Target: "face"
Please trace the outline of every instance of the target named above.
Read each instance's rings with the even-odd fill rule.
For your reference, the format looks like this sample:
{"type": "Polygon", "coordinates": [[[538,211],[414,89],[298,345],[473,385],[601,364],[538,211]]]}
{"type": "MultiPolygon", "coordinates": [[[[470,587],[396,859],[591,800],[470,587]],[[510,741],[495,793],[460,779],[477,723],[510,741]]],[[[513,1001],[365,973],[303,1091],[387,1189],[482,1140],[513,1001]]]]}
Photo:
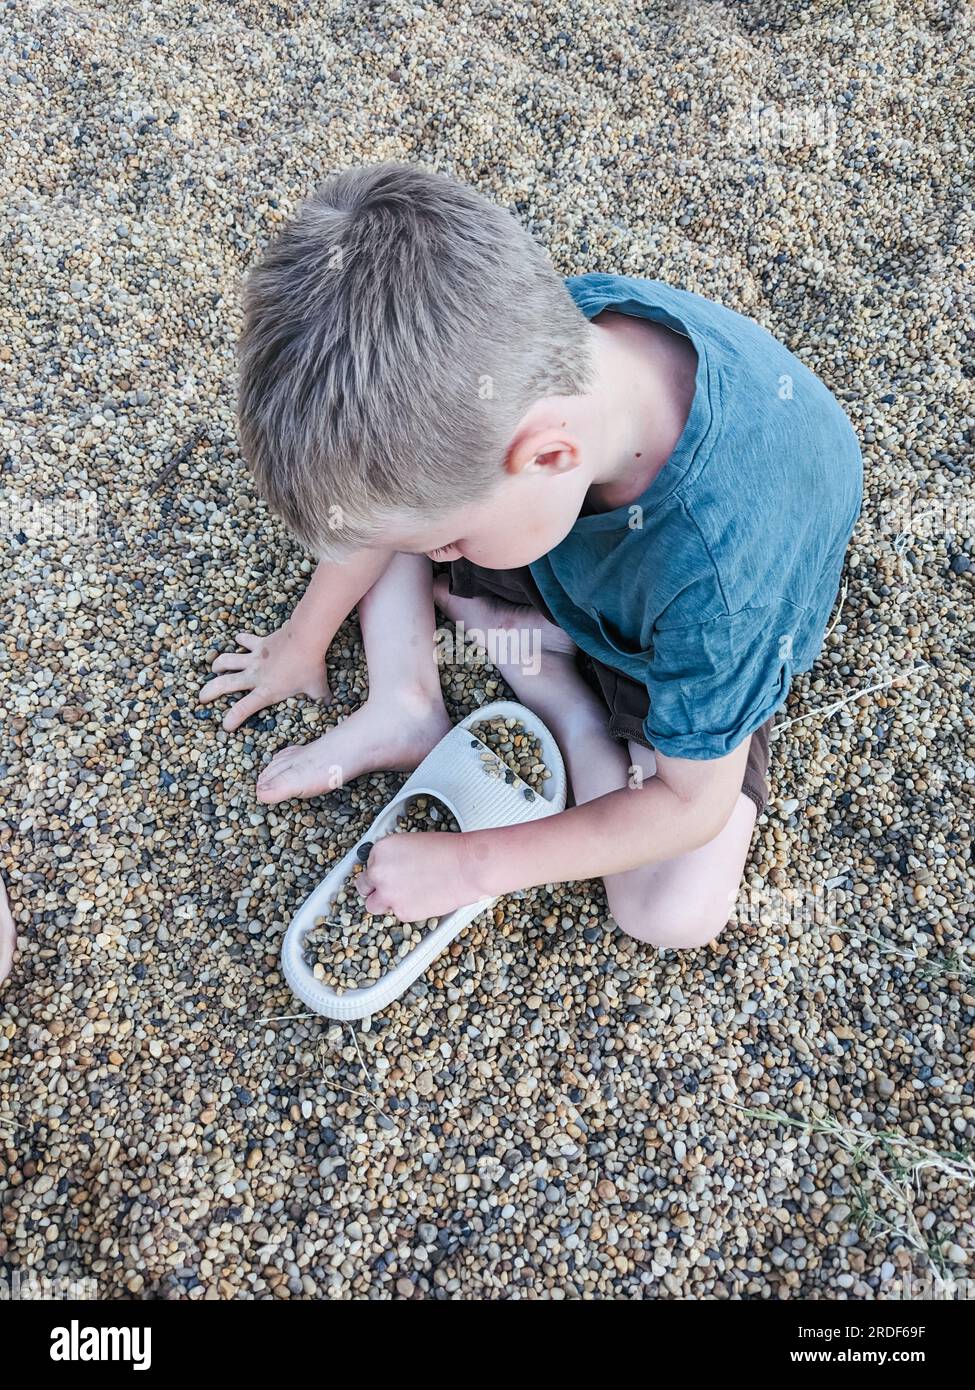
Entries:
{"type": "Polygon", "coordinates": [[[422,524],[396,538],[396,548],[412,553],[426,553],[432,560],[447,561],[462,557],[488,569],[518,568],[538,559],[563,540],[579,517],[589,482],[583,468],[575,467],[562,471],[541,465],[504,476],[496,488],[485,499],[463,507],[435,521],[422,524]]]}

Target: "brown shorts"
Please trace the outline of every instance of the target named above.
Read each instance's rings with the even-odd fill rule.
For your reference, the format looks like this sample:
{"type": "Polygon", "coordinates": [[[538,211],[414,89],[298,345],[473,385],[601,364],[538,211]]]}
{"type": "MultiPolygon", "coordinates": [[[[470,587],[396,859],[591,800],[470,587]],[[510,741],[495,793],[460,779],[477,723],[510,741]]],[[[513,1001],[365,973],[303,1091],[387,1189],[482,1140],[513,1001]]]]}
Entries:
{"type": "MultiPolygon", "coordinates": [[[[653,750],[644,732],[644,720],[649,708],[649,696],[645,687],[623,674],[580,651],[576,656],[580,672],[596,693],[600,695],[609,712],[608,731],[611,736],[653,750]]],[[[450,591],[459,597],[492,597],[516,604],[531,604],[551,623],[556,621],[548,609],[528,567],[504,570],[486,569],[461,558],[436,568],[447,571],[450,591]]],[[[752,734],[741,791],[752,800],[760,815],[768,802],[767,772],[769,757],[769,735],[773,721],[772,717],[752,734]]]]}

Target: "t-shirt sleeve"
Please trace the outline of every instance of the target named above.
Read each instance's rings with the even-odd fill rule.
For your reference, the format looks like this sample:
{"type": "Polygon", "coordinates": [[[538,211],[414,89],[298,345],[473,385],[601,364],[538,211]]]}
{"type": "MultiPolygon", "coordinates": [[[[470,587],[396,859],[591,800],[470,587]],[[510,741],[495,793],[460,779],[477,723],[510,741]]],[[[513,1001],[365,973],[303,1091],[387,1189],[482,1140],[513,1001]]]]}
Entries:
{"type": "Polygon", "coordinates": [[[786,699],[793,671],[793,636],[802,610],[784,602],[773,606],[746,609],[698,624],[654,628],[652,652],[645,677],[651,703],[643,726],[649,742],[667,756],[697,760],[717,759],[730,752],[768,719],[786,699]]]}

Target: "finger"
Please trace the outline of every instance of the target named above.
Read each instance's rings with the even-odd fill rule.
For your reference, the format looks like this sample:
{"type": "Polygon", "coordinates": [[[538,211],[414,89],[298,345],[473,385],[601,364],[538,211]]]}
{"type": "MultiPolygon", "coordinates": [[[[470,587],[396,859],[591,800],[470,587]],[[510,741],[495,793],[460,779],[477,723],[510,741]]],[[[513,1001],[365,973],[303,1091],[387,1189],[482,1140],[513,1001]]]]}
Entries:
{"type": "Polygon", "coordinates": [[[247,632],[239,632],[235,634],[235,642],[251,651],[264,640],[260,636],[247,632]]]}
{"type": "Polygon", "coordinates": [[[223,674],[208,682],[200,693],[200,698],[212,699],[242,691],[253,689],[255,683],[253,675],[245,671],[237,671],[223,674]]]}
{"type": "MultiPolygon", "coordinates": [[[[232,680],[234,676],[220,675],[207,682],[201,689],[198,696],[200,702],[205,703],[221,697],[221,696],[234,693],[233,687],[228,687],[225,682],[232,680]]],[[[254,683],[250,680],[245,687],[236,688],[246,688],[254,683]]]]}
{"type": "Polygon", "coordinates": [[[381,894],[380,890],[375,889],[367,897],[364,904],[366,912],[374,916],[396,915],[390,906],[387,899],[381,894]]]}
{"type": "Polygon", "coordinates": [[[267,698],[263,691],[255,690],[250,694],[236,702],[225,715],[222,724],[224,730],[230,732],[237,728],[249,718],[267,705],[267,698]]]}
{"type": "Polygon", "coordinates": [[[249,664],[251,659],[251,652],[230,652],[219,655],[212,664],[212,671],[219,673],[240,670],[249,664]]]}

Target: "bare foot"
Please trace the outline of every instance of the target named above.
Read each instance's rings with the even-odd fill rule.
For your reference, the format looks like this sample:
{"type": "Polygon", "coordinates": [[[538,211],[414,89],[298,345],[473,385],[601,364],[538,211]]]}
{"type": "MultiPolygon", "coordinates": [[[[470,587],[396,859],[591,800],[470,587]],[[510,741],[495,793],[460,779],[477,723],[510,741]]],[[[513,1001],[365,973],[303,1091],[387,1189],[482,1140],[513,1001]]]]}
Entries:
{"type": "Polygon", "coordinates": [[[527,640],[522,651],[517,643],[513,647],[502,642],[497,643],[497,653],[488,648],[493,663],[506,672],[509,665],[527,665],[526,654],[532,645],[531,639],[536,634],[542,651],[575,655],[576,646],[568,634],[545,618],[534,606],[509,604],[499,599],[458,597],[450,593],[446,575],[434,578],[434,597],[436,605],[451,619],[463,623],[467,632],[479,631],[485,634],[525,632],[527,640]],[[516,654],[506,658],[505,652],[516,654]]]}
{"type": "Polygon", "coordinates": [[[394,699],[369,699],[358,710],[313,743],[282,749],[261,773],[257,786],[258,801],[273,805],[293,797],[308,797],[337,788],[365,772],[375,770],[412,771],[452,726],[441,699],[422,692],[398,692],[394,699]]]}

